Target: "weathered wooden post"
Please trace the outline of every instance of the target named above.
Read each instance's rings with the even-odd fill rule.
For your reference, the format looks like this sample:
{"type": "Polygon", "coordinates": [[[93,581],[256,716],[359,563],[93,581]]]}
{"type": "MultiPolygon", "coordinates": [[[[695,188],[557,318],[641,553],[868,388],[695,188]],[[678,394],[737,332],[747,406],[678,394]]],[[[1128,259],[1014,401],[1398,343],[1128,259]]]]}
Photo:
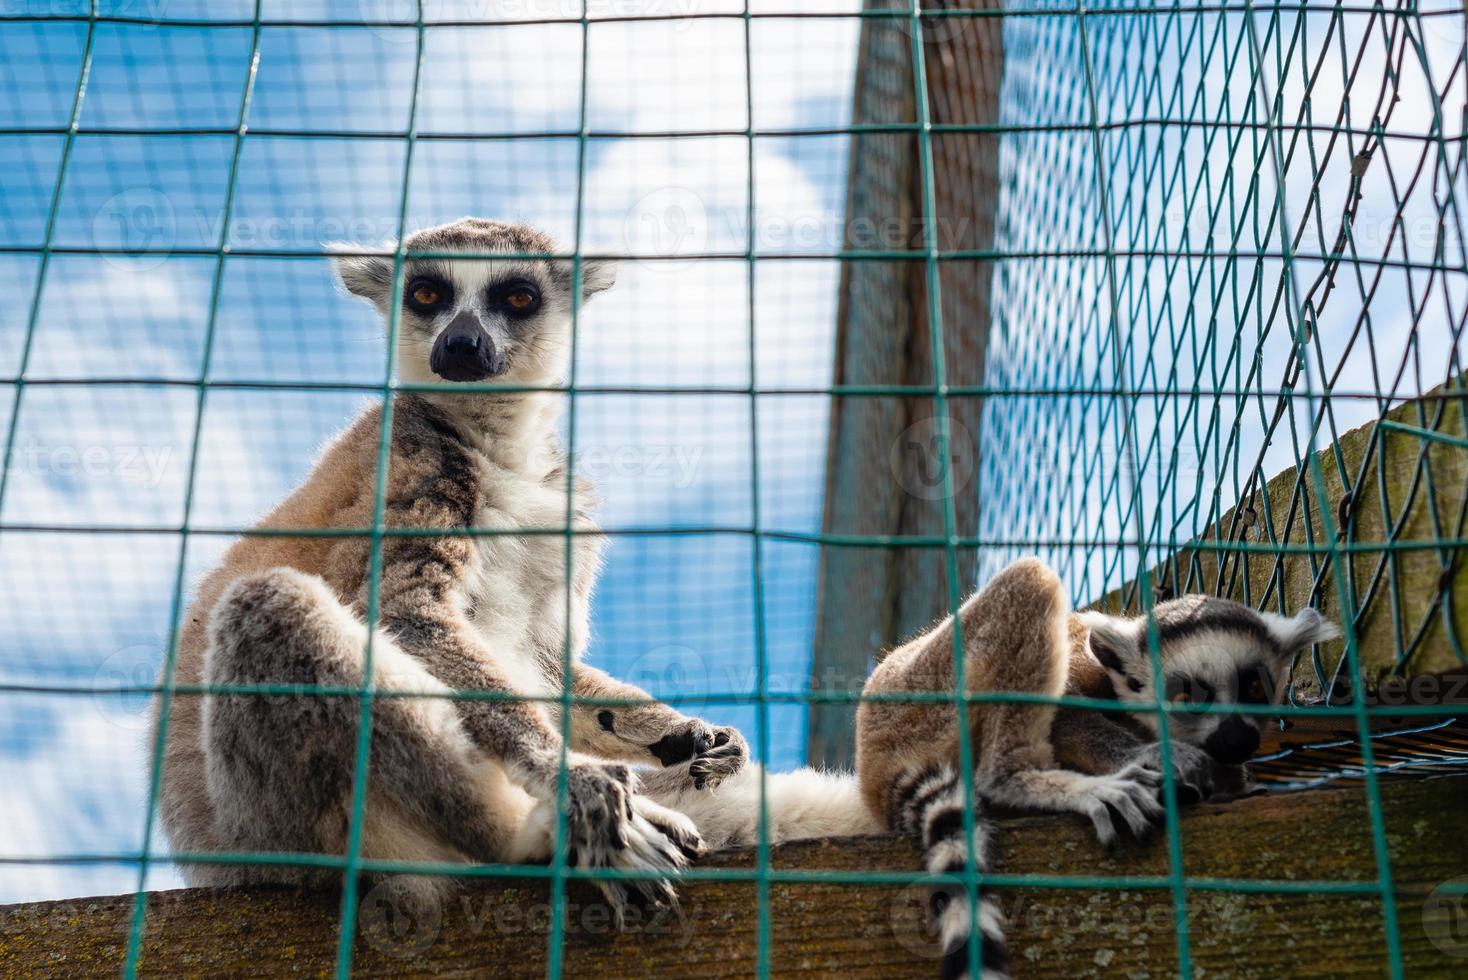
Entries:
{"type": "MultiPolygon", "coordinates": [[[[910,20],[899,17],[868,17],[862,24],[853,123],[905,127],[899,131],[863,132],[852,136],[845,248],[862,252],[910,252],[911,259],[853,259],[842,270],[834,377],[837,385],[979,385],[983,380],[992,268],[990,261],[945,260],[940,263],[941,325],[946,370],[942,379],[934,377],[923,246],[929,221],[941,252],[992,248],[998,195],[999,137],[995,132],[939,131],[932,134],[935,213],[924,215],[917,136],[910,20]]],[[[945,527],[932,395],[851,395],[832,398],[823,530],[832,534],[942,535],[945,527]]],[[[948,612],[949,594],[943,548],[826,547],[821,555],[812,691],[858,691],[873,655],[948,612]]],[[[956,16],[924,19],[924,45],[930,121],[936,126],[984,126],[996,123],[1004,54],[1000,17],[956,16]]],[[[974,480],[982,401],[972,396],[948,400],[957,535],[974,536],[979,505],[974,480]]],[[[854,704],[833,703],[810,706],[808,757],[813,764],[851,766],[854,704]]],[[[923,5],[925,10],[997,10],[992,0],[951,0],[923,5]]],[[[964,589],[975,575],[975,555],[960,552],[958,566],[964,589]]],[[[905,10],[906,2],[868,0],[867,10],[905,10]]]]}

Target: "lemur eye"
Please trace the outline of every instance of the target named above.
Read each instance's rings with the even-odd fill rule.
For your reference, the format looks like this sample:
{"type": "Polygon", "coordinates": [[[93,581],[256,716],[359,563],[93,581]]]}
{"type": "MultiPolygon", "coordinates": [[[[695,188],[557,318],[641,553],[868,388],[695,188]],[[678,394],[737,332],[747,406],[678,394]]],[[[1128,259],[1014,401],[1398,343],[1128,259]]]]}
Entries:
{"type": "Polygon", "coordinates": [[[1206,704],[1212,701],[1212,690],[1206,683],[1193,679],[1181,679],[1168,683],[1168,698],[1172,703],[1182,705],[1206,704]]]}
{"type": "Polygon", "coordinates": [[[1245,703],[1262,704],[1269,703],[1272,699],[1270,689],[1264,674],[1260,668],[1240,673],[1240,700],[1245,703]]]}
{"type": "Polygon", "coordinates": [[[419,312],[427,312],[445,303],[450,297],[451,290],[433,279],[415,279],[409,283],[407,290],[407,298],[409,305],[419,312]]]}
{"type": "Polygon", "coordinates": [[[532,287],[528,285],[518,285],[504,294],[502,300],[504,304],[517,313],[530,313],[539,305],[540,298],[538,292],[532,287]]]}

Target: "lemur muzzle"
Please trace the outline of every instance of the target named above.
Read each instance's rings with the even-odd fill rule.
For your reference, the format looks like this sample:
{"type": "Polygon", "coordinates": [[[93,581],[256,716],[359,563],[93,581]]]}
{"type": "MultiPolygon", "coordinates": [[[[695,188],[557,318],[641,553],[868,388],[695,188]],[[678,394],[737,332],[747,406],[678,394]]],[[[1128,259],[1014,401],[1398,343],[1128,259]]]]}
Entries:
{"type": "Polygon", "coordinates": [[[1215,731],[1208,736],[1203,745],[1204,750],[1215,759],[1226,764],[1241,764],[1251,758],[1260,745],[1260,736],[1256,726],[1238,714],[1230,714],[1223,720],[1215,731]]]}
{"type": "Polygon", "coordinates": [[[467,311],[457,315],[435,341],[430,357],[430,367],[434,373],[448,381],[467,382],[479,381],[497,374],[503,370],[503,361],[493,341],[476,316],[467,311]]]}

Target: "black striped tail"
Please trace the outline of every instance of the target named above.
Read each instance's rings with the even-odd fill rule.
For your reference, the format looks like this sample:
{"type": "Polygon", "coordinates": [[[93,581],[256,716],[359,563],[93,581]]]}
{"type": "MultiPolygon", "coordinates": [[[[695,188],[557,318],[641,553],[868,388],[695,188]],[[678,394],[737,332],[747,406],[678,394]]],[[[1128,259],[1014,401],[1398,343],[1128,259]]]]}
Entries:
{"type": "MultiPolygon", "coordinates": [[[[933,874],[961,874],[967,867],[968,847],[964,832],[964,794],[956,772],[947,765],[914,774],[898,782],[891,797],[889,820],[891,827],[921,839],[927,870],[933,874]]],[[[969,979],[972,935],[975,923],[979,934],[979,961],[983,980],[1003,980],[1008,977],[1007,958],[1003,944],[1001,911],[990,895],[980,897],[977,917],[972,914],[967,888],[957,884],[936,884],[930,897],[930,914],[943,948],[940,975],[944,980],[969,979]]],[[[980,872],[987,871],[986,845],[989,834],[988,824],[975,813],[974,862],[980,872]]]]}

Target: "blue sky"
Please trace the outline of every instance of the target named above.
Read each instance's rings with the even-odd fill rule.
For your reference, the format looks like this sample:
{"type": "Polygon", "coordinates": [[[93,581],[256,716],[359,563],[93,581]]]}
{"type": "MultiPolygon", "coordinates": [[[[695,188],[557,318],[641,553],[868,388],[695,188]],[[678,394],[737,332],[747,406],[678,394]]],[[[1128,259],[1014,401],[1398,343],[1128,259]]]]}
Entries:
{"type": "MultiPolygon", "coordinates": [[[[57,211],[56,245],[132,249],[133,255],[57,254],[46,275],[26,377],[37,380],[123,378],[189,382],[200,373],[216,269],[212,257],[176,254],[219,241],[251,31],[103,23],[96,30],[92,72],[57,211]]],[[[372,384],[382,379],[384,347],[371,311],[337,293],[319,251],[329,241],[381,242],[396,233],[406,145],[378,135],[407,127],[415,31],[265,28],[225,242],[283,256],[228,258],[220,273],[211,380],[372,384]],[[306,129],[358,135],[308,140],[258,134],[306,129]]],[[[143,701],[91,693],[91,687],[151,682],[165,645],[181,541],[165,531],[144,534],[0,533],[0,684],[78,686],[73,696],[0,691],[0,775],[9,800],[0,856],[27,857],[137,850],[147,782],[143,701]]],[[[205,402],[199,460],[188,459],[196,396],[189,386],[39,384],[25,390],[0,521],[96,527],[177,525],[191,466],[197,472],[191,526],[247,526],[302,478],[319,446],[363,405],[363,392],[213,389],[205,402]]],[[[1111,382],[1111,325],[1133,341],[1129,374],[1142,387],[1274,386],[1290,342],[1281,315],[1227,285],[1230,274],[1278,283],[1282,263],[1118,260],[1115,312],[1101,259],[1036,260],[997,269],[988,383],[1018,387],[1111,382]]],[[[406,183],[409,228],[476,214],[530,221],[570,243],[576,231],[577,141],[554,134],[578,128],[582,54],[577,24],[432,29],[416,126],[421,134],[406,183]],[[517,134],[515,140],[448,139],[463,133],[517,134]]],[[[606,527],[750,525],[756,498],[763,528],[819,531],[828,403],[823,396],[762,397],[755,450],[746,395],[602,394],[577,401],[578,464],[602,486],[606,527]]],[[[1210,238],[1271,251],[1277,181],[1257,139],[1208,141],[1206,128],[1106,129],[1098,162],[1089,132],[1061,129],[1005,137],[999,245],[1010,249],[1100,247],[1098,179],[1107,186],[1115,247],[1202,248],[1210,238]]],[[[585,310],[577,382],[619,386],[749,384],[748,328],[754,322],[756,384],[818,388],[831,383],[839,267],[831,260],[758,261],[750,310],[746,263],[627,260],[617,287],[585,310]]],[[[856,21],[754,20],[746,66],[743,22],[733,19],[594,25],[590,32],[587,126],[601,132],[743,131],[747,97],[759,129],[843,127],[850,119],[856,21]]],[[[756,634],[750,537],[615,537],[596,603],[591,661],[660,695],[753,689],[756,634]]],[[[632,253],[741,252],[749,239],[749,143],[740,135],[594,140],[587,145],[582,243],[589,249],[632,253]]],[[[64,137],[35,131],[67,124],[86,25],[62,22],[0,24],[0,239],[0,274],[16,285],[0,312],[0,426],[8,425],[38,261],[64,137]]],[[[984,536],[1061,539],[1120,533],[1135,519],[1095,476],[1123,468],[1115,420],[1067,399],[994,399],[978,479],[984,536]]],[[[1091,17],[1101,118],[1262,120],[1239,17],[1209,13],[1138,34],[1139,18],[1091,17]]],[[[1266,446],[1256,405],[1175,397],[1139,404],[1141,510],[1156,534],[1189,537],[1232,500],[1257,459],[1272,474],[1299,458],[1289,438],[1266,446]]],[[[1440,382],[1465,301],[1465,280],[1392,270],[1375,291],[1346,280],[1321,318],[1322,360],[1341,390],[1388,392],[1388,401],[1440,382]],[[1406,351],[1419,363],[1401,384],[1389,379],[1406,351]],[[1351,340],[1366,309],[1373,343],[1351,340]]],[[[826,253],[841,247],[848,143],[842,135],[756,140],[754,234],[762,254],[826,253]]],[[[1442,199],[1464,189],[1461,165],[1433,161],[1430,180],[1405,186],[1423,141],[1389,139],[1370,175],[1356,227],[1362,254],[1428,257],[1442,199]],[[1400,196],[1412,241],[1390,237],[1400,196]]],[[[1006,25],[1006,121],[1061,123],[1089,119],[1073,21],[1031,17],[1006,25]]],[[[771,691],[802,691],[808,674],[818,554],[812,546],[770,540],[763,548],[764,633],[771,691]]],[[[1351,156],[1318,132],[1291,155],[1282,188],[1304,253],[1324,251],[1336,234],[1351,156]]],[[[1435,132],[1432,92],[1443,94],[1459,40],[1430,20],[1389,129],[1413,137],[1435,132]]],[[[0,866],[0,901],[129,890],[137,879],[130,866],[0,866]]],[[[1138,557],[1126,549],[1040,549],[1062,568],[1078,602],[1113,588],[1138,557]]],[[[1264,41],[1288,123],[1303,112],[1303,75],[1330,36],[1318,17],[1298,49],[1264,41]]],[[[804,761],[804,708],[772,706],[769,762],[778,769],[804,761]]],[[[266,17],[403,15],[396,3],[266,3],[266,17]]],[[[1337,58],[1326,58],[1311,92],[1322,123],[1348,87],[1337,58]]],[[[188,587],[229,541],[221,535],[191,537],[183,579],[188,587]]],[[[167,2],[166,18],[248,16],[249,4],[167,2]]],[[[1380,47],[1369,45],[1352,101],[1370,105],[1383,72],[1380,47]]],[[[754,733],[751,708],[696,704],[690,709],[754,733]]],[[[644,0],[656,12],[739,10],[737,2],[644,0]]],[[[1374,415],[1374,401],[1341,400],[1338,432],[1374,415]]],[[[1347,50],[1360,45],[1367,22],[1347,18],[1347,50]]],[[[1450,229],[1446,261],[1462,263],[1461,233],[1450,229]]],[[[981,573],[1022,549],[986,550],[981,573]]],[[[103,7],[135,15],[144,0],[121,0],[103,7]]],[[[1295,272],[1308,283],[1320,263],[1302,259],[1295,272]]],[[[149,883],[178,883],[164,868],[149,883]]]]}

